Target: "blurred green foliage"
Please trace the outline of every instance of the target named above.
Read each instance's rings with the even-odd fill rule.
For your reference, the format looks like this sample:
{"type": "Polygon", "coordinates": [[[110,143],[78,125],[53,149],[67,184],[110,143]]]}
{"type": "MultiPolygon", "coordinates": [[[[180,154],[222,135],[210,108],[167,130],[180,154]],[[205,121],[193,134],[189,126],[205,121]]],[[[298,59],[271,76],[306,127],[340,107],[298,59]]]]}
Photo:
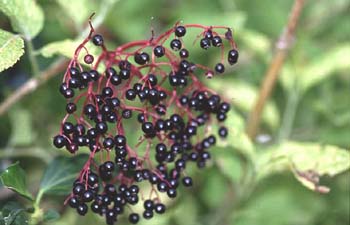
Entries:
{"type": "MultiPolygon", "coordinates": [[[[141,224],[233,225],[254,224],[285,225],[326,225],[330,224],[345,225],[350,224],[350,175],[349,171],[350,123],[350,47],[349,0],[330,0],[307,1],[297,32],[295,42],[281,72],[279,82],[264,110],[261,132],[253,144],[244,131],[247,116],[257,97],[260,83],[274,53],[274,45],[286,23],[293,1],[255,0],[248,1],[242,0],[194,0],[190,1],[180,0],[76,0],[72,1],[60,0],[0,0],[0,86],[0,102],[32,76],[36,75],[34,62],[42,72],[61,55],[69,57],[77,44],[86,34],[86,19],[95,11],[94,25],[106,36],[108,47],[115,47],[123,43],[137,39],[148,39],[153,27],[156,34],[167,29],[178,21],[208,25],[223,25],[232,27],[240,52],[240,60],[236,67],[228,69],[224,76],[219,76],[207,81],[209,86],[231,99],[234,109],[228,121],[231,133],[230,138],[212,150],[213,157],[212,164],[202,171],[189,169],[195,178],[194,190],[183,190],[177,200],[166,200],[170,208],[167,213],[150,221],[142,221],[141,224]],[[328,194],[317,193],[318,187],[331,190],[328,194]],[[313,178],[321,178],[319,187],[313,178]],[[23,40],[27,45],[23,55],[23,40]],[[11,47],[4,46],[10,41],[11,47]],[[310,189],[303,187],[299,181],[310,189]]],[[[32,192],[36,199],[33,203],[17,196],[9,195],[5,188],[0,186],[0,224],[24,224],[29,220],[34,223],[58,225],[62,224],[103,224],[103,220],[91,215],[81,218],[72,210],[63,206],[64,196],[53,196],[67,191],[71,177],[64,175],[77,173],[74,159],[64,158],[67,154],[53,148],[50,140],[59,128],[64,101],[56,90],[62,78],[58,75],[19,102],[0,118],[0,170],[5,171],[0,176],[4,186],[11,187],[15,182],[20,183],[19,193],[30,198],[32,192]],[[7,172],[17,174],[15,181],[6,176],[7,172]],[[53,178],[63,176],[67,179],[57,181],[53,178]],[[58,166],[65,169],[57,171],[58,166]]],[[[210,65],[214,65],[219,55],[203,56],[198,48],[189,47],[193,56],[210,65]]]]}

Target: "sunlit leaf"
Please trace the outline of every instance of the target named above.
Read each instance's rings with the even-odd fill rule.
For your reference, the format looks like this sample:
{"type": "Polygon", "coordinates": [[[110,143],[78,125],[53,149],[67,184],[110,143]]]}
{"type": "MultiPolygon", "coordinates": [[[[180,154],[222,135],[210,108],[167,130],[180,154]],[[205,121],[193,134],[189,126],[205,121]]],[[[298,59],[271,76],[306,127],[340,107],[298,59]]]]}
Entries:
{"type": "Polygon", "coordinates": [[[9,32],[0,29],[0,72],[14,65],[20,58],[24,53],[24,42],[22,38],[18,35],[15,35],[9,32]]]}
{"type": "Polygon", "coordinates": [[[315,58],[310,62],[306,64],[300,65],[300,69],[298,64],[289,64],[285,65],[280,76],[280,80],[284,88],[289,91],[294,91],[295,85],[299,88],[301,92],[305,92],[309,89],[333,75],[335,75],[340,71],[346,71],[350,70],[350,62],[347,57],[348,57],[350,50],[350,44],[338,44],[337,46],[331,49],[325,50],[323,54],[315,58]]]}
{"type": "Polygon", "coordinates": [[[18,162],[17,162],[9,166],[2,174],[1,172],[0,179],[1,181],[5,187],[10,189],[21,195],[21,196],[26,198],[30,200],[34,200],[31,194],[27,189],[26,182],[26,176],[25,172],[20,166],[18,162]]]}
{"type": "Polygon", "coordinates": [[[40,191],[44,194],[61,195],[68,194],[72,187],[73,182],[77,178],[79,170],[82,170],[83,166],[87,159],[87,155],[79,155],[72,158],[63,157],[63,156],[58,157],[51,162],[45,172],[42,179],[40,186],[40,191]]]}
{"type": "MultiPolygon", "coordinates": [[[[83,40],[83,39],[78,40],[66,39],[66,40],[49,43],[39,50],[40,53],[45,57],[49,58],[54,56],[55,55],[59,55],[64,56],[68,58],[73,58],[74,56],[75,51],[79,45],[83,40]]],[[[85,45],[85,48],[89,50],[89,54],[93,55],[96,61],[101,51],[101,49],[97,47],[90,42],[85,45]]],[[[86,53],[84,49],[82,49],[80,53],[78,58],[80,63],[85,64],[83,59],[86,53]]]]}
{"type": "MultiPolygon", "coordinates": [[[[222,94],[227,98],[232,100],[231,103],[239,109],[243,111],[248,113],[253,107],[257,98],[258,93],[258,89],[255,87],[246,83],[236,80],[231,79],[228,81],[225,79],[213,79],[213,82],[208,82],[208,85],[212,87],[215,90],[219,90],[221,94],[222,94]]],[[[262,115],[262,119],[267,125],[273,129],[277,128],[280,120],[277,107],[272,101],[268,101],[265,106],[262,115]]]]}
{"type": "Polygon", "coordinates": [[[41,30],[43,26],[44,20],[44,16],[43,12],[41,8],[36,1],[32,0],[0,0],[0,9],[4,14],[8,16],[15,31],[20,32],[18,33],[24,34],[27,39],[31,39],[35,37],[41,30]]]}
{"type": "Polygon", "coordinates": [[[327,145],[321,145],[317,143],[286,142],[278,146],[273,147],[269,150],[265,151],[257,157],[257,164],[256,166],[258,175],[258,179],[265,177],[277,172],[288,170],[292,171],[297,179],[305,186],[313,190],[321,192],[328,192],[328,188],[324,186],[319,185],[319,179],[323,176],[334,176],[347,170],[350,168],[350,151],[335,146],[327,145]]]}
{"type": "MultiPolygon", "coordinates": [[[[220,147],[230,149],[234,148],[236,150],[241,154],[247,158],[249,160],[254,160],[255,154],[255,148],[253,144],[245,132],[245,123],[243,119],[238,113],[233,110],[229,110],[231,111],[227,113],[227,118],[225,122],[225,125],[228,129],[228,136],[224,139],[220,139],[220,141],[218,141],[217,146],[220,147]]],[[[218,129],[215,125],[214,129],[218,129]]]]}

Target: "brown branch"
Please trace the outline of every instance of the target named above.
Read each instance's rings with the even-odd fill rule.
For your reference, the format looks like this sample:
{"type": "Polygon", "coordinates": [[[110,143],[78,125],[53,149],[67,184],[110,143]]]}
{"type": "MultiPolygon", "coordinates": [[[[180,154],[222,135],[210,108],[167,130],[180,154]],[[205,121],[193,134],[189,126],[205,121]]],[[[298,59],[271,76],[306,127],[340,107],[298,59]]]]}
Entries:
{"type": "Polygon", "coordinates": [[[47,82],[47,81],[58,73],[62,71],[66,68],[68,61],[69,60],[61,58],[51,65],[48,69],[44,71],[37,77],[32,78],[30,79],[25,83],[21,86],[9,96],[0,104],[0,116],[2,115],[12,106],[26,95],[32,92],[37,89],[37,87],[47,82]]]}
{"type": "Polygon", "coordinates": [[[246,130],[248,135],[251,139],[255,138],[256,134],[257,134],[264,106],[272,91],[277,79],[279,72],[282,67],[288,53],[289,48],[293,42],[296,28],[305,0],[295,0],[289,17],[288,22],[276,45],[276,51],[268,69],[265,74],[263,82],[259,92],[258,99],[255,104],[249,116],[246,130]]]}

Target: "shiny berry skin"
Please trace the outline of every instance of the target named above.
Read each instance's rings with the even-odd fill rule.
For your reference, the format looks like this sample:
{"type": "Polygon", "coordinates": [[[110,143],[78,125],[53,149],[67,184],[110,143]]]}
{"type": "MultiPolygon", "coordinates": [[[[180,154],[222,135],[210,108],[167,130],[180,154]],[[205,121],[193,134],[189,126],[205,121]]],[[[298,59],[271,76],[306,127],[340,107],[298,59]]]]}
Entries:
{"type": "Polygon", "coordinates": [[[211,43],[209,39],[205,38],[204,38],[200,40],[200,47],[204,49],[208,49],[211,45],[211,43]]]}
{"type": "Polygon", "coordinates": [[[67,104],[66,107],[66,111],[69,115],[70,114],[74,113],[77,109],[76,104],[71,102],[67,104]]]}
{"type": "Polygon", "coordinates": [[[54,146],[57,148],[62,148],[68,144],[68,143],[67,139],[63,136],[62,135],[58,135],[54,137],[53,142],[54,146]]]}
{"type": "Polygon", "coordinates": [[[170,42],[170,46],[172,50],[177,51],[181,49],[182,48],[182,44],[180,40],[176,39],[174,39],[170,42]]]}
{"type": "Polygon", "coordinates": [[[134,55],[134,59],[137,64],[141,65],[145,65],[149,60],[150,59],[148,53],[142,52],[141,53],[137,53],[134,55]]]}
{"type": "Polygon", "coordinates": [[[154,209],[157,214],[163,214],[166,210],[166,208],[164,204],[160,203],[159,203],[155,205],[154,209]]]}
{"type": "Polygon", "coordinates": [[[218,133],[221,138],[226,138],[228,134],[228,131],[226,127],[220,127],[218,133]]]}
{"type": "Polygon", "coordinates": [[[76,209],[79,215],[84,216],[88,211],[88,206],[84,203],[83,203],[79,205],[78,206],[76,209]]]}
{"type": "Polygon", "coordinates": [[[149,210],[145,210],[143,213],[143,217],[148,220],[149,218],[150,220],[153,216],[153,211],[149,210]]]}
{"type": "Polygon", "coordinates": [[[218,73],[224,73],[225,69],[225,66],[221,63],[217,63],[215,66],[215,71],[218,73]]]}
{"type": "Polygon", "coordinates": [[[186,28],[185,27],[180,25],[181,26],[177,26],[175,29],[175,35],[178,37],[183,37],[186,33],[186,28]]]}
{"type": "Polygon", "coordinates": [[[99,34],[97,34],[93,36],[92,40],[94,45],[98,46],[102,46],[103,45],[103,41],[104,41],[102,36],[99,34]]]}
{"type": "Polygon", "coordinates": [[[153,210],[154,206],[154,202],[153,201],[148,199],[149,200],[144,201],[144,208],[147,210],[153,210]]]}
{"type": "Polygon", "coordinates": [[[153,132],[154,130],[153,124],[150,122],[144,122],[142,125],[142,131],[147,134],[149,134],[153,132]]]}
{"type": "Polygon", "coordinates": [[[220,47],[222,44],[222,40],[220,36],[214,36],[212,40],[212,45],[216,47],[220,47]]]}
{"type": "Polygon", "coordinates": [[[136,97],[136,91],[135,93],[134,89],[128,89],[126,92],[125,97],[129,100],[134,100],[136,97]]]}
{"type": "Polygon", "coordinates": [[[184,177],[182,180],[182,182],[185,187],[189,187],[193,185],[193,182],[191,177],[184,177]]]}
{"type": "Polygon", "coordinates": [[[135,213],[131,213],[133,214],[130,214],[128,219],[130,223],[135,224],[137,224],[138,223],[140,218],[139,219],[139,214],[135,213]]]}
{"type": "Polygon", "coordinates": [[[162,46],[156,46],[153,50],[153,52],[156,57],[160,57],[164,56],[165,52],[165,48],[162,46]]]}
{"type": "Polygon", "coordinates": [[[188,58],[189,56],[189,51],[186,49],[184,48],[179,51],[179,56],[182,58],[188,58]]]}
{"type": "Polygon", "coordinates": [[[77,208],[79,204],[79,201],[77,197],[74,196],[70,198],[68,204],[69,202],[69,205],[73,208],[77,208]]]}
{"type": "Polygon", "coordinates": [[[233,49],[229,51],[228,54],[228,58],[227,58],[230,65],[232,65],[236,63],[237,63],[239,55],[238,51],[235,49],[233,49]]]}

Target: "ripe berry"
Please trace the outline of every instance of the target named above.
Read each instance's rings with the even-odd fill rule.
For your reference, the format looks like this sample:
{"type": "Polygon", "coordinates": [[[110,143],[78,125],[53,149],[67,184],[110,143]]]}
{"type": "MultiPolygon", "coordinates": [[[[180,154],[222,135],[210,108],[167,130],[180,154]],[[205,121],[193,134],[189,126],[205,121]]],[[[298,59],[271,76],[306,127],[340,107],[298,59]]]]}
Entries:
{"type": "Polygon", "coordinates": [[[154,130],[153,124],[150,122],[144,122],[142,125],[142,131],[147,134],[149,134],[153,132],[154,130]]]}
{"type": "Polygon", "coordinates": [[[178,37],[183,37],[186,33],[186,28],[183,26],[177,26],[175,29],[175,35],[178,37]]]}
{"type": "Polygon", "coordinates": [[[153,216],[153,211],[149,210],[145,210],[143,213],[143,217],[146,219],[151,219],[153,216]]]}
{"type": "Polygon", "coordinates": [[[77,208],[79,204],[79,201],[77,197],[74,196],[70,198],[69,201],[69,205],[73,208],[77,208]]]}
{"type": "Polygon", "coordinates": [[[205,38],[209,40],[210,40],[214,37],[213,36],[212,30],[207,30],[204,35],[205,38]]]}
{"type": "Polygon", "coordinates": [[[238,51],[235,49],[233,49],[229,51],[228,54],[228,61],[230,65],[232,65],[236,63],[238,59],[239,55],[238,51]]]}
{"type": "Polygon", "coordinates": [[[147,53],[143,52],[141,53],[137,53],[134,55],[134,59],[137,64],[142,65],[146,64],[149,60],[149,55],[147,53]]]}
{"type": "Polygon", "coordinates": [[[133,213],[129,215],[129,222],[133,224],[137,224],[139,221],[139,214],[135,213],[133,213]]]}
{"type": "Polygon", "coordinates": [[[189,187],[193,185],[192,178],[190,177],[184,177],[182,180],[182,182],[185,187],[189,187]]]}
{"type": "Polygon", "coordinates": [[[154,206],[154,202],[153,201],[148,199],[149,200],[144,201],[144,208],[147,210],[153,210],[154,206]]]}
{"type": "Polygon", "coordinates": [[[187,49],[184,48],[179,51],[179,56],[182,58],[188,58],[189,57],[189,53],[187,49]]]}
{"type": "Polygon", "coordinates": [[[129,100],[134,100],[136,96],[136,91],[135,93],[134,89],[128,89],[125,94],[125,97],[129,100]]]}
{"type": "Polygon", "coordinates": [[[228,133],[228,131],[226,127],[220,127],[218,132],[219,136],[223,138],[227,137],[228,133]]]}
{"type": "Polygon", "coordinates": [[[210,45],[210,40],[208,38],[204,38],[200,40],[200,47],[204,49],[208,49],[209,48],[211,44],[210,45]]]}
{"type": "Polygon", "coordinates": [[[67,139],[63,136],[62,135],[58,135],[54,137],[53,142],[54,146],[57,148],[61,148],[68,144],[68,143],[67,139]]]}
{"type": "Polygon", "coordinates": [[[85,202],[91,202],[93,199],[94,195],[92,191],[90,190],[86,190],[83,194],[82,200],[85,202]]]}
{"type": "Polygon", "coordinates": [[[222,40],[220,36],[214,36],[212,40],[212,45],[216,47],[220,47],[222,44],[222,40]]]}
{"type": "Polygon", "coordinates": [[[97,81],[99,79],[100,75],[96,70],[91,70],[89,71],[90,77],[93,81],[97,81]]]}
{"type": "Polygon", "coordinates": [[[181,49],[182,47],[182,45],[181,41],[177,39],[173,39],[170,43],[170,47],[175,51],[177,51],[181,49]]]}
{"type": "Polygon", "coordinates": [[[155,212],[159,214],[163,214],[166,210],[166,208],[164,204],[160,203],[159,203],[155,205],[155,212]]]}
{"type": "Polygon", "coordinates": [[[215,66],[215,71],[219,73],[224,73],[225,69],[224,65],[221,63],[217,63],[215,66]]]}
{"type": "Polygon", "coordinates": [[[70,102],[70,104],[69,102],[66,106],[66,112],[69,114],[71,114],[75,112],[77,108],[75,103],[70,102]]]}
{"type": "Polygon", "coordinates": [[[92,39],[93,43],[97,46],[99,46],[103,45],[103,37],[99,34],[95,34],[97,35],[94,35],[92,39]]]}
{"type": "Polygon", "coordinates": [[[77,208],[77,210],[78,214],[83,216],[87,213],[88,209],[87,205],[84,203],[80,204],[77,208]]]}
{"type": "Polygon", "coordinates": [[[162,57],[165,53],[165,48],[162,46],[156,46],[153,51],[155,56],[158,57],[162,57]]]}

